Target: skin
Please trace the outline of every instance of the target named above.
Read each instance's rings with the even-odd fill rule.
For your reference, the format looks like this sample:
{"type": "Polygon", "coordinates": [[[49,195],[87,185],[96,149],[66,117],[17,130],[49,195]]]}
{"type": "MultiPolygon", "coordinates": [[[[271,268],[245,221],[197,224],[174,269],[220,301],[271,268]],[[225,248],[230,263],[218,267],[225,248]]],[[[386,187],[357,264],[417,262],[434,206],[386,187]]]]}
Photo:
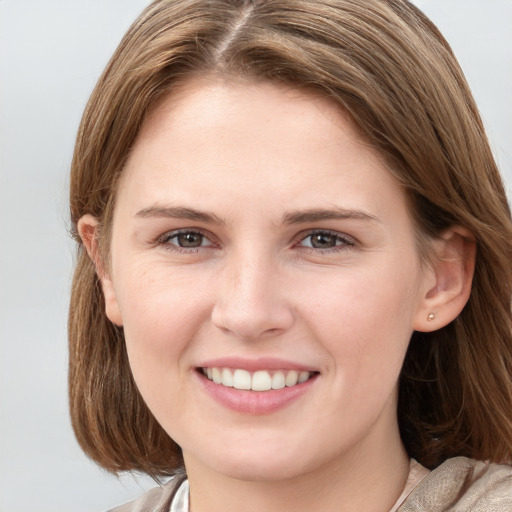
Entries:
{"type": "MultiPolygon", "coordinates": [[[[471,266],[460,262],[466,251],[460,229],[453,229],[434,245],[441,258],[437,265],[422,265],[404,193],[377,154],[365,144],[342,111],[323,97],[272,84],[230,83],[213,80],[194,81],[167,97],[146,119],[120,182],[114,215],[109,272],[100,272],[109,319],[124,328],[131,368],[143,398],[164,429],[182,447],[191,489],[193,512],[248,510],[388,511],[402,491],[407,476],[409,460],[400,439],[396,415],[397,381],[412,331],[438,328],[452,320],[464,305],[470,284],[471,266]],[[278,358],[316,372],[314,381],[299,398],[269,414],[240,413],[222,406],[203,390],[197,368],[205,362],[229,355],[252,361],[262,357],[278,358]],[[176,230],[184,231],[197,247],[181,247],[176,230]],[[431,311],[436,313],[435,323],[426,321],[431,311]]],[[[93,258],[96,219],[85,215],[78,227],[93,258]]]]}

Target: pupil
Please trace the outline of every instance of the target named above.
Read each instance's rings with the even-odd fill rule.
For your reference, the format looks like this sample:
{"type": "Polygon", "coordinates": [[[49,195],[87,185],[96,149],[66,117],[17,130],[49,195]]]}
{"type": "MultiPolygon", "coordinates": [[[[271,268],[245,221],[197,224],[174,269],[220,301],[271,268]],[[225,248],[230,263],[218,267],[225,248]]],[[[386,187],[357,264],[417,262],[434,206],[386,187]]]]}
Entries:
{"type": "Polygon", "coordinates": [[[334,247],[335,245],[335,237],[332,235],[319,233],[321,234],[316,234],[312,236],[312,240],[311,242],[313,247],[315,248],[319,248],[334,247]]]}
{"type": "Polygon", "coordinates": [[[182,233],[177,236],[179,246],[184,247],[193,248],[201,246],[202,242],[202,235],[195,233],[182,233]]]}

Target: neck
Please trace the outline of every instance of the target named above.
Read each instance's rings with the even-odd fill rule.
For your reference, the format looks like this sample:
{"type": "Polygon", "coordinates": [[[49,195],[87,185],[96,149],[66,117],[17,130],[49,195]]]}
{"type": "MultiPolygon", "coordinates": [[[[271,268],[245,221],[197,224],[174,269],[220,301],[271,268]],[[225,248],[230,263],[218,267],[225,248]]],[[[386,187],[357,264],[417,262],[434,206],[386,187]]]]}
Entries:
{"type": "Polygon", "coordinates": [[[297,512],[307,512],[314,510],[320,512],[346,512],[356,510],[364,510],[368,512],[389,512],[403,490],[409,471],[409,459],[398,435],[392,441],[380,446],[380,451],[356,450],[308,472],[279,480],[252,481],[235,478],[205,467],[192,456],[185,457],[190,486],[190,494],[191,512],[228,512],[251,511],[280,512],[290,510],[297,512]]]}

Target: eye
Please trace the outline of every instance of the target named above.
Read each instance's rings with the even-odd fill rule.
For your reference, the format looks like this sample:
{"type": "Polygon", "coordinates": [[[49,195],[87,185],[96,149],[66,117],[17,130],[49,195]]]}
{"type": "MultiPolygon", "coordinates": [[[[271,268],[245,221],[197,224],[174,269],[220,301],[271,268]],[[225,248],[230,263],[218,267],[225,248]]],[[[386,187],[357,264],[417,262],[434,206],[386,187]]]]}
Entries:
{"type": "Polygon", "coordinates": [[[194,248],[202,246],[204,241],[204,237],[202,234],[195,232],[187,232],[185,233],[180,233],[176,234],[173,238],[177,244],[181,247],[188,248],[194,248]]]}
{"type": "Polygon", "coordinates": [[[159,243],[173,249],[177,250],[184,249],[184,250],[191,249],[197,249],[201,247],[209,247],[213,246],[209,239],[202,233],[198,231],[188,230],[179,230],[181,231],[168,232],[159,239],[159,243]]]}
{"type": "Polygon", "coordinates": [[[355,241],[349,236],[334,232],[326,231],[314,231],[316,232],[311,232],[299,242],[299,246],[310,248],[322,250],[322,249],[326,250],[338,247],[341,249],[347,246],[351,246],[355,245],[355,241]]]}

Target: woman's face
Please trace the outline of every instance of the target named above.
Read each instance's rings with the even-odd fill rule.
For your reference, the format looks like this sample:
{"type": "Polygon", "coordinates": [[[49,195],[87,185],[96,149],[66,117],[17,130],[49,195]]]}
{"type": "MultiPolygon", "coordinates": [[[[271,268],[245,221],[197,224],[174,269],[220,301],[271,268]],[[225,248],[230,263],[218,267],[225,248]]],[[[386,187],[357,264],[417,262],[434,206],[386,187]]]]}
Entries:
{"type": "Polygon", "coordinates": [[[408,344],[434,276],[422,269],[415,245],[415,234],[403,191],[375,153],[363,143],[343,112],[324,98],[273,84],[230,84],[207,81],[191,83],[161,103],[148,117],[132,151],[119,187],[113,222],[110,277],[103,280],[109,318],[123,327],[131,368],[143,398],[163,428],[182,447],[187,467],[201,468],[241,478],[266,480],[284,478],[346,463],[352,457],[371,458],[400,444],[396,416],[397,381],[408,344]]]}

